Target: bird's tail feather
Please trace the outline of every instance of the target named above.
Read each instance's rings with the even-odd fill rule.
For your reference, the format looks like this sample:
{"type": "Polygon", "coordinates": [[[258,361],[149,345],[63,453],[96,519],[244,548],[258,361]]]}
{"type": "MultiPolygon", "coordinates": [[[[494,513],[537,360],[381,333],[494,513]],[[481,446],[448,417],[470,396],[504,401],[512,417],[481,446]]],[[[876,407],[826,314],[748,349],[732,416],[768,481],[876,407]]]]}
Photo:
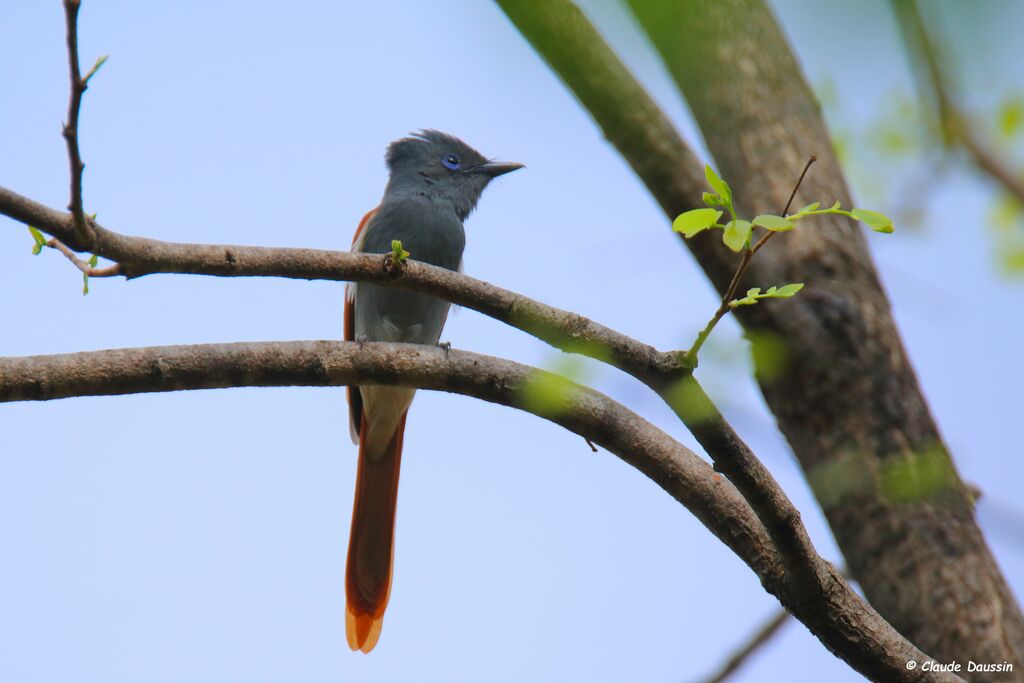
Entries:
{"type": "MultiPolygon", "coordinates": [[[[354,503],[346,572],[346,636],[351,649],[369,653],[377,643],[390,593],[392,575],[396,505],[406,414],[402,415],[395,432],[382,455],[371,459],[366,451],[366,438],[360,440],[354,503]]],[[[364,437],[367,433],[367,420],[363,414],[359,430],[364,437]]]]}

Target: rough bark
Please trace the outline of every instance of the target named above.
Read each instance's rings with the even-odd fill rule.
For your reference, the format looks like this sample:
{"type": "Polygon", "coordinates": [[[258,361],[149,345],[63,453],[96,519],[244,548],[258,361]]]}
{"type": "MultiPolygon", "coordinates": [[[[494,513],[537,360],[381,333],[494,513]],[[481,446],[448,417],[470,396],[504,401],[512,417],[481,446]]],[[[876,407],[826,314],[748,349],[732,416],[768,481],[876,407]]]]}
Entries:
{"type": "MultiPolygon", "coordinates": [[[[783,373],[761,384],[765,397],[814,488],[853,574],[870,600],[903,634],[941,661],[1016,662],[1016,674],[974,675],[975,680],[1024,680],[1024,620],[975,522],[972,501],[956,473],[904,349],[862,234],[849,220],[837,217],[826,224],[771,243],[753,267],[748,282],[806,281],[806,292],[791,306],[748,307],[741,315],[746,328],[777,335],[788,344],[790,362],[783,373]],[[940,459],[944,479],[934,491],[919,491],[908,500],[896,500],[885,484],[886,472],[911,473],[940,459]]],[[[847,207],[852,202],[816,101],[775,19],[762,0],[667,3],[650,0],[632,0],[630,5],[659,50],[689,104],[722,173],[732,183],[743,210],[750,215],[774,210],[787,196],[793,170],[810,154],[818,154],[819,165],[799,193],[807,202],[840,200],[847,207]]]]}
{"type": "MultiPolygon", "coordinates": [[[[746,307],[740,320],[748,331],[770,335],[786,345],[783,372],[760,382],[766,399],[813,486],[851,570],[873,604],[903,633],[940,661],[1016,662],[1013,674],[971,674],[977,680],[1023,680],[1024,620],[975,523],[971,498],[957,476],[904,351],[862,235],[848,220],[836,218],[770,243],[750,267],[743,286],[803,281],[808,288],[787,305],[746,307]],[[900,498],[889,485],[895,473],[929,479],[929,486],[900,498]]],[[[742,213],[778,212],[806,158],[817,153],[819,164],[800,190],[800,200],[851,203],[815,101],[772,15],[756,0],[666,3],[661,0],[634,0],[630,3],[684,92],[721,171],[732,185],[742,213]]],[[[524,2],[498,0],[505,12],[573,91],[648,186],[670,218],[698,204],[703,185],[691,154],[663,115],[570,1],[524,2]]],[[[710,237],[687,243],[719,291],[724,291],[735,268],[735,259],[710,237]]]]}

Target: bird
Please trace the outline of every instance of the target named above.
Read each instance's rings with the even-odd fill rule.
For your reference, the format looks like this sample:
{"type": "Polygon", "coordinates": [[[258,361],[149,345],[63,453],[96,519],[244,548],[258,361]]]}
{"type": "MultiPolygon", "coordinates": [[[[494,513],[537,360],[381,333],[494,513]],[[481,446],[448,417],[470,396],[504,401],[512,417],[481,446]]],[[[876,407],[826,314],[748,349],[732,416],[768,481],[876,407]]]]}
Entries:
{"type": "MultiPolygon", "coordinates": [[[[392,252],[392,240],[399,240],[412,259],[461,272],[465,238],[464,223],[489,183],[496,177],[524,167],[519,163],[489,160],[460,139],[437,130],[425,129],[390,143],[384,157],[390,175],[380,204],[361,218],[353,239],[351,252],[382,253],[392,252]]],[[[352,519],[346,566],[346,637],[351,650],[368,653],[377,645],[391,588],[397,494],[406,417],[416,390],[398,386],[362,385],[347,387],[351,439],[359,446],[352,519]]],[[[344,340],[357,342],[376,341],[438,345],[450,306],[449,302],[425,294],[363,282],[346,285],[344,312],[344,340]]]]}

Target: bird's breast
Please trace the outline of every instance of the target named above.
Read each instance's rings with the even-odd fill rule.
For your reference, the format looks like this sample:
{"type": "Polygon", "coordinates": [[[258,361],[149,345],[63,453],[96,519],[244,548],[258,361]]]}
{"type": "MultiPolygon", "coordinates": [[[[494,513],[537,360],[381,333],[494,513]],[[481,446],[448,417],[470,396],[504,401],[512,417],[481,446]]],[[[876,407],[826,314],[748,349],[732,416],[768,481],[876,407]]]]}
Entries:
{"type": "MultiPolygon", "coordinates": [[[[367,227],[361,251],[369,253],[386,253],[392,251],[392,240],[400,240],[404,250],[409,252],[410,258],[453,270],[460,266],[465,244],[465,235],[462,222],[452,210],[444,210],[428,200],[385,201],[367,227]]],[[[356,289],[355,312],[355,332],[358,337],[370,340],[432,344],[438,341],[450,306],[448,302],[428,295],[361,282],[356,289]]]]}

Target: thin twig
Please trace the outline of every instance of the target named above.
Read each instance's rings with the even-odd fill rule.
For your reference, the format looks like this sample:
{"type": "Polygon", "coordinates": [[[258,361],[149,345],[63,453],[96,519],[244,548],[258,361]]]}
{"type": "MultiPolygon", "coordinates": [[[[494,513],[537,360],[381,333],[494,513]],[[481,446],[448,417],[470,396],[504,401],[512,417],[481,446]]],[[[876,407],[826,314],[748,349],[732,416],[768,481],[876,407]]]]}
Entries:
{"type": "Polygon", "coordinates": [[[721,683],[736,671],[758,650],[774,636],[789,619],[790,613],[784,609],[779,611],[773,617],[762,625],[754,635],[728,658],[716,674],[706,679],[703,683],[721,683]]]}
{"type": "Polygon", "coordinates": [[[69,68],[70,92],[67,120],[63,128],[63,136],[66,142],[70,171],[70,198],[68,206],[74,220],[75,247],[83,248],[94,240],[94,233],[84,212],[83,203],[82,181],[84,166],[81,156],[78,141],[78,126],[82,97],[88,86],[88,79],[92,77],[106,58],[100,58],[84,80],[81,76],[78,51],[77,20],[81,0],[63,0],[66,20],[66,38],[69,68]]]}
{"type": "MultiPolygon", "coordinates": [[[[739,264],[722,298],[718,308],[709,322],[699,334],[690,349],[685,352],[685,359],[695,368],[697,363],[697,354],[717,324],[731,309],[730,303],[733,299],[739,284],[754,254],[761,249],[776,232],[772,231],[767,231],[753,247],[744,250],[739,264]]],[[[817,155],[812,155],[805,165],[780,215],[786,216],[791,206],[792,202],[810,167],[817,159],[817,155]]]]}
{"type": "Polygon", "coordinates": [[[53,248],[60,252],[78,268],[81,272],[90,277],[97,277],[97,278],[118,276],[122,274],[120,264],[115,264],[101,268],[97,268],[92,266],[87,262],[79,258],[73,251],[60,241],[55,238],[52,238],[46,242],[46,246],[53,248]]]}

